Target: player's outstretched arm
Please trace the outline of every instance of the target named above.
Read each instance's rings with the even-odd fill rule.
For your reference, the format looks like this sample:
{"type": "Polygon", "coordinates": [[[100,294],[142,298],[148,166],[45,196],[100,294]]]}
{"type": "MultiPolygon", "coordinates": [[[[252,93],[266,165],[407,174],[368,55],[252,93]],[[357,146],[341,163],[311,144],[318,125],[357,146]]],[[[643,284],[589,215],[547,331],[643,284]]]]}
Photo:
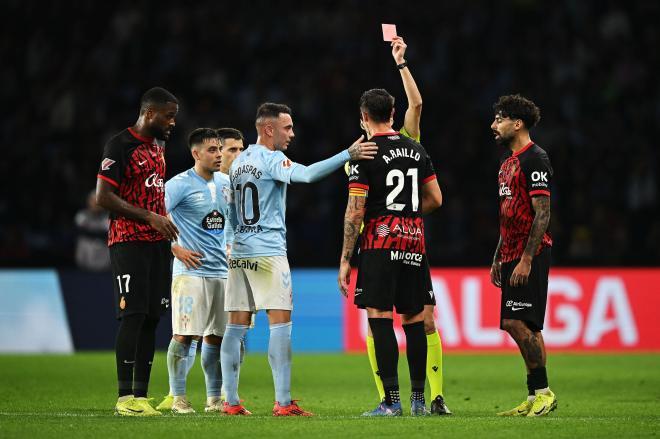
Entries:
{"type": "Polygon", "coordinates": [[[338,282],[340,290],[345,297],[348,295],[348,291],[350,280],[350,275],[351,269],[350,262],[354,249],[357,238],[360,232],[361,225],[363,221],[366,209],[366,196],[359,196],[349,195],[347,206],[344,219],[344,236],[339,269],[338,282]]]}
{"type": "Polygon", "coordinates": [[[527,284],[528,279],[531,268],[531,262],[539,247],[549,224],[550,218],[550,196],[537,196],[532,198],[532,205],[535,212],[535,216],[530,230],[528,240],[524,251],[520,261],[513,270],[510,280],[510,285],[514,287],[521,286],[527,284]]]}
{"type": "MultiPolygon", "coordinates": [[[[422,96],[407,65],[399,69],[407,99],[408,105],[404,119],[404,127],[408,134],[414,139],[419,139],[420,135],[420,126],[422,106],[422,96]]],[[[407,46],[402,37],[397,36],[393,38],[391,45],[392,47],[392,55],[397,66],[406,62],[405,57],[407,46]]]]}
{"type": "Polygon", "coordinates": [[[437,179],[433,179],[422,186],[422,214],[427,214],[433,211],[442,205],[442,193],[438,183],[437,179]]]}
{"type": "Polygon", "coordinates": [[[127,202],[116,194],[116,188],[111,184],[100,178],[97,179],[96,198],[97,204],[109,211],[122,216],[147,223],[169,240],[175,240],[178,235],[178,230],[175,224],[166,217],[158,214],[135,206],[127,202]]]}
{"type": "Polygon", "coordinates": [[[332,157],[308,166],[297,164],[291,174],[291,183],[309,183],[317,181],[325,177],[337,169],[343,166],[346,161],[353,160],[369,160],[374,158],[377,153],[378,148],[375,142],[368,141],[363,143],[364,134],[348,148],[332,157]]]}

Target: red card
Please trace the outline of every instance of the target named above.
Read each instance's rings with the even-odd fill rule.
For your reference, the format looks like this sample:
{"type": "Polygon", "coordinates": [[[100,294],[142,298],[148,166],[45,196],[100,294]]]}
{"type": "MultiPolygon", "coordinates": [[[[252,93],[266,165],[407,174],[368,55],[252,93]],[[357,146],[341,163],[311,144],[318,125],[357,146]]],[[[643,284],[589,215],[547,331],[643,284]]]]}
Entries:
{"type": "Polygon", "coordinates": [[[383,38],[384,41],[392,41],[394,37],[398,36],[397,35],[396,30],[396,25],[394,24],[382,24],[383,38]]]}

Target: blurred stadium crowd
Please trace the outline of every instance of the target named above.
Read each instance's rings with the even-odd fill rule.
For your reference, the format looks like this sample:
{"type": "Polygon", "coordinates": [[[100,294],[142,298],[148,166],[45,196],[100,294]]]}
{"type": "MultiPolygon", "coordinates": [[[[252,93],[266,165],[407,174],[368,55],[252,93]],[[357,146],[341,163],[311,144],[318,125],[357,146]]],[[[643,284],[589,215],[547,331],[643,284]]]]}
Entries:
{"type": "MultiPolygon", "coordinates": [[[[189,131],[198,126],[231,126],[241,129],[250,143],[256,139],[253,123],[257,104],[267,100],[291,105],[297,138],[287,154],[304,165],[326,157],[353,142],[360,134],[357,103],[362,90],[383,86],[397,97],[397,127],[401,124],[406,105],[404,92],[388,44],[383,42],[379,23],[394,23],[409,45],[406,57],[423,96],[422,142],[433,158],[445,199],[444,207],[427,219],[429,259],[434,266],[489,265],[497,240],[497,175],[499,151],[491,136],[492,104],[499,95],[520,92],[541,106],[542,120],[531,136],[548,151],[554,167],[552,231],[554,265],[656,265],[660,263],[660,224],[658,186],[658,149],[653,135],[660,119],[659,42],[660,3],[651,1],[460,1],[412,3],[338,0],[315,2],[179,2],[175,1],[49,2],[10,0],[4,2],[0,49],[0,91],[3,107],[0,130],[4,150],[0,168],[0,266],[74,266],[74,246],[79,232],[74,218],[94,186],[104,143],[113,134],[135,122],[140,94],[151,86],[162,85],[181,99],[178,127],[167,150],[168,176],[193,165],[185,143],[189,131]]],[[[339,172],[320,183],[290,187],[288,205],[289,253],[292,266],[334,266],[339,258],[347,179],[339,172]]]]}

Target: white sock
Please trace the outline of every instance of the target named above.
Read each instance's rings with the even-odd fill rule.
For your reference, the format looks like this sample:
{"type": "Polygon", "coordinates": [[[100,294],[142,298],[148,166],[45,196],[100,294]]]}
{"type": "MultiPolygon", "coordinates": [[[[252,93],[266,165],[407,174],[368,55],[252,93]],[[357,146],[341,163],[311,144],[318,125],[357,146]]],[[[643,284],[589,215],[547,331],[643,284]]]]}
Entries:
{"type": "Polygon", "coordinates": [[[547,387],[542,389],[537,389],[535,390],[535,394],[548,394],[550,393],[550,389],[551,388],[547,387]]]}
{"type": "Polygon", "coordinates": [[[534,402],[536,396],[534,395],[528,395],[527,400],[529,402],[534,402]]]}

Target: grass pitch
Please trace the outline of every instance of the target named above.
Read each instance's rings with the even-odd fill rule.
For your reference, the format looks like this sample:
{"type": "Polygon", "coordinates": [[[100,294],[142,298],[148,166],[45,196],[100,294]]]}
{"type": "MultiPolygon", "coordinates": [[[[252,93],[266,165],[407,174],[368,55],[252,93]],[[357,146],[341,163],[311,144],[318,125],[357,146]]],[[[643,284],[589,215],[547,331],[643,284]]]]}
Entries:
{"type": "MultiPolygon", "coordinates": [[[[78,353],[71,356],[0,356],[0,438],[87,437],[157,438],[238,437],[404,437],[501,437],[505,438],[528,437],[546,438],[572,437],[660,437],[660,355],[594,355],[550,354],[549,375],[552,388],[558,396],[559,408],[549,416],[535,419],[497,418],[493,413],[516,406],[526,395],[524,366],[516,355],[445,355],[445,397],[455,416],[415,418],[409,416],[407,368],[402,354],[400,372],[404,418],[366,419],[359,416],[361,412],[376,406],[377,400],[366,356],[348,355],[294,355],[293,396],[302,400],[301,406],[315,413],[314,418],[274,418],[270,415],[273,403],[272,379],[265,355],[249,354],[242,370],[240,390],[246,406],[255,414],[250,417],[228,417],[203,413],[205,394],[199,355],[188,382],[188,395],[199,414],[188,416],[167,415],[160,418],[124,418],[112,416],[115,397],[114,353],[78,353]]],[[[150,394],[158,400],[167,392],[167,373],[164,353],[158,353],[154,364],[150,394]]]]}

